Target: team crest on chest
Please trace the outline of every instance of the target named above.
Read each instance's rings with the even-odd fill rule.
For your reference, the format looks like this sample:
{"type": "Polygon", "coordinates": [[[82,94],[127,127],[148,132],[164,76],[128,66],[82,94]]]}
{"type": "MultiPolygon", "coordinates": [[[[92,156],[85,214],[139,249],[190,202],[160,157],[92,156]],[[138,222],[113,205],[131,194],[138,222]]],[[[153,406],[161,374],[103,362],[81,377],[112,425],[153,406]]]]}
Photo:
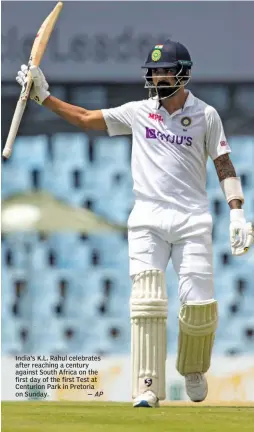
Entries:
{"type": "Polygon", "coordinates": [[[183,127],[189,127],[191,125],[192,121],[190,117],[185,116],[185,118],[184,116],[181,120],[181,123],[183,127]]]}

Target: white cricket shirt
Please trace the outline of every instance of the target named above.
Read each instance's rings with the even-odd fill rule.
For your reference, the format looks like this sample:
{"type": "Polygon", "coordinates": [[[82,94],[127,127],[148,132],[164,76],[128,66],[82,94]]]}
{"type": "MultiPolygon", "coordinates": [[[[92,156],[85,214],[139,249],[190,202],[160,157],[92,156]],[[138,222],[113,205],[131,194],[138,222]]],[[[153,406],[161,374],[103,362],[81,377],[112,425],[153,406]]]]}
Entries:
{"type": "Polygon", "coordinates": [[[159,200],[177,205],[184,210],[208,210],[208,202],[206,188],[206,166],[208,155],[214,160],[220,155],[232,152],[226,140],[221,120],[216,110],[196,97],[189,91],[184,107],[176,111],[171,116],[163,107],[159,107],[158,100],[150,99],[135,102],[131,102],[115,108],[102,110],[107,127],[109,136],[133,134],[132,155],[132,164],[133,189],[137,198],[159,200]]]}

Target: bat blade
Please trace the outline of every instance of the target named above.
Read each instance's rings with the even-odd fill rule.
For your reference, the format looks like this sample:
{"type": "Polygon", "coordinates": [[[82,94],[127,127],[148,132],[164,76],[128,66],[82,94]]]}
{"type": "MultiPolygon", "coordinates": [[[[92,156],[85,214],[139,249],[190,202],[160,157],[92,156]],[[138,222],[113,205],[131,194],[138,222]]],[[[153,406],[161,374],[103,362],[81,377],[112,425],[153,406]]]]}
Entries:
{"type": "MultiPolygon", "coordinates": [[[[43,22],[35,38],[32,48],[29,60],[30,63],[36,66],[39,66],[45,51],[52,32],[63,6],[63,2],[58,2],[56,6],[43,22]]],[[[11,124],[6,143],[2,154],[5,158],[9,158],[11,155],[13,147],[18,131],[25,109],[32,85],[32,78],[30,72],[28,72],[27,81],[25,86],[21,91],[16,107],[11,124]]]]}

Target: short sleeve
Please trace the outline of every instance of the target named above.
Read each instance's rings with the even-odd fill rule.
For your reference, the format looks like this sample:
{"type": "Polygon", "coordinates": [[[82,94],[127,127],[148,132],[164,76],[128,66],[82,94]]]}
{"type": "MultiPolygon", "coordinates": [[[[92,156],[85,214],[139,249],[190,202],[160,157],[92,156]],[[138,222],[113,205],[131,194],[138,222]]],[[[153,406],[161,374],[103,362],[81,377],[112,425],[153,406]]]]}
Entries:
{"type": "Polygon", "coordinates": [[[225,135],[221,119],[217,111],[213,107],[209,106],[205,109],[206,125],[207,126],[206,133],[206,145],[207,151],[210,157],[214,160],[218,157],[224,154],[232,152],[225,136],[225,135]]]}
{"type": "Polygon", "coordinates": [[[107,126],[108,133],[110,136],[121,135],[132,134],[132,128],[135,114],[139,106],[141,105],[142,101],[136,102],[130,102],[115,108],[101,110],[105,121],[107,126]]]}

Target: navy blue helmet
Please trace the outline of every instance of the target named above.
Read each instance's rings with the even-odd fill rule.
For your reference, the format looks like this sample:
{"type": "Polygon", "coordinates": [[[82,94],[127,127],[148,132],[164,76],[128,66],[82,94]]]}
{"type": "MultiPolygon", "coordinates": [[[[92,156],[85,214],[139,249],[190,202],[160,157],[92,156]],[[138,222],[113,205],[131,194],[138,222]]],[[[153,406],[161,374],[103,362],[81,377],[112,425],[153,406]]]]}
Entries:
{"type": "Polygon", "coordinates": [[[142,68],[148,69],[145,77],[146,81],[145,88],[149,88],[150,97],[151,95],[157,96],[161,99],[172,97],[181,87],[186,85],[189,81],[191,76],[191,68],[193,63],[188,50],[185,46],[178,42],[167,39],[164,44],[158,44],[153,47],[149,53],[146,61],[142,68]],[[165,69],[165,74],[164,79],[167,75],[168,70],[173,73],[175,78],[175,84],[171,85],[162,78],[161,82],[154,86],[152,78],[152,71],[158,69],[165,69]]]}
{"type": "Polygon", "coordinates": [[[160,45],[159,44],[154,46],[149,53],[148,57],[145,63],[142,67],[147,69],[162,68],[179,68],[183,67],[186,69],[191,69],[192,63],[191,57],[186,47],[180,43],[168,39],[164,44],[160,45]]]}

